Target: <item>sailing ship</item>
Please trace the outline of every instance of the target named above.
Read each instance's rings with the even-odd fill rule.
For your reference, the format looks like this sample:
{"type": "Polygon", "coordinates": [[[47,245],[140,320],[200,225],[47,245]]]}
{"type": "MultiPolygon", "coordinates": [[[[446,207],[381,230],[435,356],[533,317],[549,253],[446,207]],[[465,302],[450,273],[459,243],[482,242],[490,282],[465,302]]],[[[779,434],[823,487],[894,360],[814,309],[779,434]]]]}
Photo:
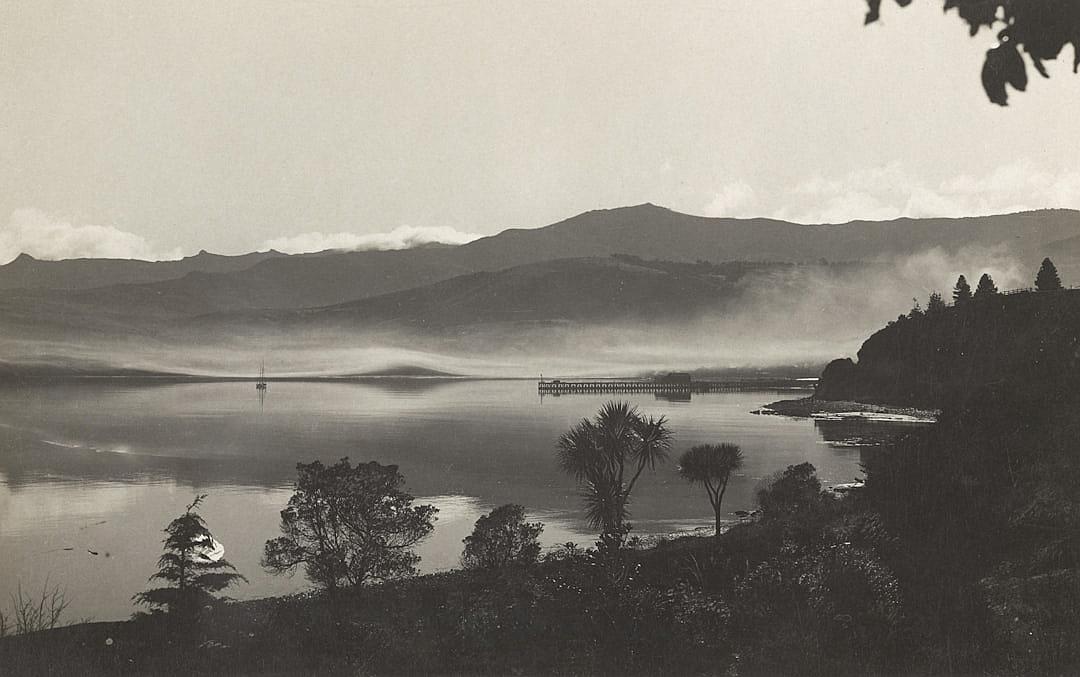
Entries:
{"type": "Polygon", "coordinates": [[[265,377],[265,364],[261,362],[260,367],[260,372],[258,381],[256,383],[256,389],[261,391],[267,389],[267,383],[265,377]]]}

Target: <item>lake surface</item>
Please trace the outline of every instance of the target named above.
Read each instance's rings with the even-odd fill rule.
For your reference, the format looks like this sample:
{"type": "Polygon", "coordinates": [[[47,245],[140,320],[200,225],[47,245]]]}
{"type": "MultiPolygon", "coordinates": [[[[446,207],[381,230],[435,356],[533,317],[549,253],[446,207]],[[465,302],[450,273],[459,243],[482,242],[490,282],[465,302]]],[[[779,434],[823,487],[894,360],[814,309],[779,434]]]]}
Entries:
{"type": "MultiPolygon", "coordinates": [[[[251,383],[143,384],[115,381],[0,388],[0,605],[21,584],[24,590],[40,590],[47,580],[65,586],[72,604],[66,618],[123,619],[136,610],[130,596],[144,589],[161,551],[162,529],[199,493],[208,493],[202,513],[232,563],[251,581],[228,592],[240,600],[289,593],[308,587],[301,573],[292,578],[267,575],[258,565],[264,541],[278,535],[278,514],[289,498],[297,461],[350,459],[398,465],[415,497],[440,508],[434,534],[418,547],[423,572],[457,567],[464,539],[480,514],[508,501],[525,505],[531,519],[543,521],[545,546],[572,541],[591,545],[596,536],[582,518],[578,487],[555,467],[554,448],[558,436],[582,417],[592,416],[609,395],[538,396],[533,381],[432,381],[416,379],[363,383],[274,382],[262,398],[251,383]]],[[[831,444],[884,424],[821,422],[750,414],[751,410],[786,394],[773,392],[695,394],[690,401],[669,401],[650,394],[624,396],[648,414],[666,415],[675,434],[674,455],[697,443],[731,442],[743,447],[746,465],[730,486],[723,505],[727,512],[753,508],[753,493],[763,479],[791,464],[812,461],[824,483],[847,482],[860,475],[860,447],[831,444]]],[[[634,533],[663,533],[711,525],[711,510],[703,490],[680,481],[671,461],[638,483],[631,504],[634,533]]]]}

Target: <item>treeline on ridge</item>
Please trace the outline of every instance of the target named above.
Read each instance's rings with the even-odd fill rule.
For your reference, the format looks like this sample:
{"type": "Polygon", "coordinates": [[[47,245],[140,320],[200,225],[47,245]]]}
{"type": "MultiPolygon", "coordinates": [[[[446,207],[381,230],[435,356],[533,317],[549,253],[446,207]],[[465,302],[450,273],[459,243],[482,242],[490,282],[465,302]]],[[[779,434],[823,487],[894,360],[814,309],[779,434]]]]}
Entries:
{"type": "Polygon", "coordinates": [[[914,309],[871,336],[859,350],[857,363],[847,358],[832,361],[823,372],[814,397],[824,400],[843,400],[936,408],[963,403],[986,387],[1008,387],[1028,397],[1040,397],[1043,391],[1056,392],[1070,387],[1080,365],[1077,350],[1080,345],[1080,290],[1064,288],[1048,258],[1042,264],[1035,289],[1001,294],[986,274],[973,295],[962,275],[954,292],[954,304],[948,306],[938,293],[933,293],[925,310],[916,302],[914,309]]]}

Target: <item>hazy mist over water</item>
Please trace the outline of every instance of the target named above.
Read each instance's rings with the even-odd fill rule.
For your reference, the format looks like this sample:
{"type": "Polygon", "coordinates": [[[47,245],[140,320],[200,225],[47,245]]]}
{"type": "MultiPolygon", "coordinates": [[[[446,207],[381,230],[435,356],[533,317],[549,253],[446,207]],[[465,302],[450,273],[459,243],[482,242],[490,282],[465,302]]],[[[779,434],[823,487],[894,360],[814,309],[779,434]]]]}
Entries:
{"type": "Polygon", "coordinates": [[[242,314],[212,323],[179,321],[171,325],[116,334],[75,330],[69,337],[26,340],[10,330],[0,330],[0,348],[8,361],[127,368],[216,376],[252,376],[264,360],[271,376],[323,376],[357,374],[403,367],[417,367],[462,375],[494,377],[531,377],[540,374],[619,376],[670,370],[753,368],[799,365],[819,366],[839,356],[853,356],[866,336],[911,308],[914,296],[924,305],[931,291],[948,297],[958,276],[964,274],[973,286],[982,272],[990,272],[1001,290],[1030,285],[1026,262],[1002,248],[969,247],[953,253],[936,248],[894,261],[832,266],[784,266],[746,275],[730,297],[698,300],[681,319],[644,317],[621,321],[551,319],[531,322],[487,322],[463,316],[455,324],[427,325],[422,318],[403,317],[397,322],[365,323],[363,315],[351,319],[347,327],[316,319],[298,323],[255,322],[242,314]]]}
{"type": "MultiPolygon", "coordinates": [[[[263,542],[277,534],[278,513],[289,499],[297,462],[342,458],[399,465],[412,494],[441,508],[434,534],[419,547],[424,572],[456,567],[464,538],[479,515],[502,503],[518,502],[546,525],[543,540],[546,546],[573,540],[588,545],[595,537],[582,518],[578,487],[555,467],[554,447],[557,437],[578,419],[592,414],[609,395],[538,397],[533,383],[518,381],[425,382],[413,379],[369,384],[273,383],[262,400],[249,382],[137,386],[120,382],[0,388],[0,597],[18,584],[40,588],[46,576],[68,587],[72,617],[123,618],[133,611],[129,596],[142,589],[160,553],[161,530],[198,493],[209,493],[203,514],[231,560],[252,582],[229,592],[242,599],[281,594],[305,588],[304,577],[278,578],[263,573],[258,564],[263,542]]],[[[810,460],[825,483],[849,481],[859,475],[860,448],[829,446],[826,441],[861,433],[858,427],[749,414],[751,410],[784,394],[772,392],[694,395],[690,402],[672,402],[646,394],[630,397],[645,413],[666,415],[676,436],[674,455],[697,443],[725,441],[742,445],[747,465],[732,482],[724,511],[752,508],[752,493],[762,479],[790,464],[810,460]]],[[[663,533],[710,524],[710,508],[702,491],[679,480],[670,462],[645,479],[635,491],[631,507],[635,533],[663,533]]]]}

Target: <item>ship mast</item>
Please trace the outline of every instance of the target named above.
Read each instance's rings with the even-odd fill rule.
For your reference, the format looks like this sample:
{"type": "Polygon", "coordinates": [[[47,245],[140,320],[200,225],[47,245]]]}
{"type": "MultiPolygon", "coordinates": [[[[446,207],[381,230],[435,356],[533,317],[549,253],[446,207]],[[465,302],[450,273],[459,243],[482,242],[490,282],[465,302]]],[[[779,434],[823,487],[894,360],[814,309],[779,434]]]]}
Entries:
{"type": "Polygon", "coordinates": [[[265,376],[265,362],[263,359],[260,363],[260,371],[259,378],[256,384],[256,388],[259,390],[265,390],[267,387],[265,376]]]}

